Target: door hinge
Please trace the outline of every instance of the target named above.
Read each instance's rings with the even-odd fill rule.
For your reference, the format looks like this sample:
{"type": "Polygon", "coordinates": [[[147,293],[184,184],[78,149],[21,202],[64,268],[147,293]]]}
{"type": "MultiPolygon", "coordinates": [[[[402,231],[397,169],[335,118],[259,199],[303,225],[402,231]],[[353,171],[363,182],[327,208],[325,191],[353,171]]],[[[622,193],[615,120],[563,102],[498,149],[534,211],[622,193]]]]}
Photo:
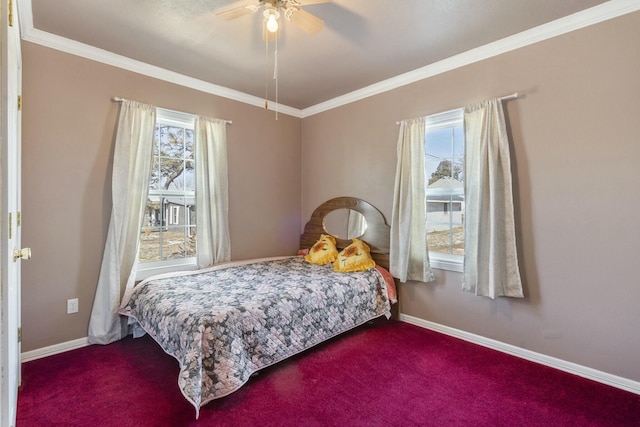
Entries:
{"type": "Polygon", "coordinates": [[[16,225],[16,227],[20,227],[21,225],[21,212],[17,212],[16,225]]]}
{"type": "Polygon", "coordinates": [[[13,27],[13,0],[9,0],[8,5],[8,25],[11,27],[13,27]]]}
{"type": "Polygon", "coordinates": [[[21,111],[22,109],[22,96],[20,95],[18,95],[18,100],[17,107],[18,111],[21,111]]]}
{"type": "Polygon", "coordinates": [[[22,341],[22,329],[20,326],[18,329],[18,343],[21,343],[22,341]]]}
{"type": "Polygon", "coordinates": [[[8,218],[8,228],[9,226],[8,233],[9,239],[12,239],[13,237],[13,214],[10,212],[9,211],[8,218]]]}

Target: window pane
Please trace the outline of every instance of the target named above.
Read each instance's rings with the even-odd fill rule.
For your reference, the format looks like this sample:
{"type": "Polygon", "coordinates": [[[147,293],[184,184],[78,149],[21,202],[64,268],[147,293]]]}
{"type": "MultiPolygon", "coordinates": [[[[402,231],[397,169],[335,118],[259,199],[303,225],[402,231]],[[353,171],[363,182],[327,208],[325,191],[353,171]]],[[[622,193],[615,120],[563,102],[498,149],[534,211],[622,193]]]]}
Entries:
{"type": "Polygon", "coordinates": [[[437,231],[428,232],[428,247],[430,252],[458,255],[464,255],[464,229],[463,225],[458,227],[455,227],[450,230],[449,229],[437,231]]]}
{"type": "Polygon", "coordinates": [[[138,257],[140,262],[151,262],[160,260],[158,252],[155,250],[156,246],[150,239],[155,236],[148,235],[143,233],[141,234],[139,251],[138,257]]]}
{"type": "Polygon", "coordinates": [[[427,201],[427,223],[428,243],[429,251],[448,254],[464,255],[464,222],[463,203],[459,200],[460,196],[450,196],[449,201],[427,201]]]}
{"type": "Polygon", "coordinates": [[[453,156],[454,162],[458,163],[463,169],[464,163],[464,130],[462,126],[460,126],[453,129],[453,156]]]}
{"type": "Polygon", "coordinates": [[[156,261],[160,260],[159,242],[161,238],[160,235],[162,231],[161,227],[163,223],[163,213],[161,207],[161,198],[152,196],[147,199],[140,238],[139,259],[142,262],[156,261]]]}
{"type": "MultiPolygon", "coordinates": [[[[163,259],[175,259],[184,258],[188,252],[189,240],[189,236],[186,232],[186,227],[168,227],[166,232],[164,234],[164,239],[162,243],[163,255],[163,259]]],[[[195,237],[194,242],[195,244],[195,237]]]]}
{"type": "Polygon", "coordinates": [[[160,183],[161,173],[159,167],[159,159],[156,157],[154,157],[151,168],[150,179],[150,190],[155,190],[160,189],[160,183]]]}
{"type": "Polygon", "coordinates": [[[149,262],[161,260],[161,253],[160,251],[162,235],[162,229],[158,227],[150,228],[152,227],[143,227],[141,232],[139,252],[138,257],[141,262],[149,262]]]}
{"type": "Polygon", "coordinates": [[[171,126],[160,126],[160,142],[159,147],[160,151],[159,155],[165,157],[169,157],[181,159],[184,158],[184,129],[171,126]]]}
{"type": "Polygon", "coordinates": [[[186,257],[195,257],[196,255],[196,226],[186,227],[187,239],[187,248],[186,257]]]}
{"type": "Polygon", "coordinates": [[[168,222],[164,225],[179,225],[184,226],[195,225],[195,198],[191,196],[187,197],[183,196],[172,196],[168,195],[163,198],[163,202],[165,207],[165,216],[168,222]]]}
{"type": "Polygon", "coordinates": [[[446,128],[433,131],[427,133],[425,149],[426,155],[426,175],[429,186],[444,178],[446,182],[448,179],[462,180],[463,164],[463,152],[461,157],[456,157],[456,149],[459,153],[461,147],[456,147],[456,142],[459,146],[463,141],[456,141],[457,134],[461,132],[453,132],[458,128],[446,128]]]}
{"type": "Polygon", "coordinates": [[[154,228],[158,227],[163,225],[161,203],[161,198],[157,196],[149,196],[146,204],[145,211],[145,215],[143,221],[143,227],[154,228]]]}
{"type": "Polygon", "coordinates": [[[184,190],[189,191],[195,191],[195,162],[191,160],[186,160],[184,166],[183,176],[184,186],[184,190]]]}
{"type": "Polygon", "coordinates": [[[187,226],[189,227],[193,227],[195,230],[196,222],[196,212],[195,197],[188,201],[187,204],[187,220],[188,218],[187,226]]]}
{"type": "Polygon", "coordinates": [[[462,122],[462,111],[443,114],[442,119],[437,115],[431,116],[428,121],[425,139],[425,159],[427,211],[427,221],[428,247],[430,252],[459,255],[464,255],[464,130],[462,122]]]}
{"type": "Polygon", "coordinates": [[[452,146],[451,137],[453,128],[444,128],[442,129],[427,131],[426,140],[426,149],[429,154],[443,158],[450,158],[452,154],[452,146]]]}
{"type": "Polygon", "coordinates": [[[183,160],[160,158],[160,179],[158,185],[158,189],[173,190],[179,191],[184,190],[184,180],[183,176],[184,164],[183,160]]]}
{"type": "Polygon", "coordinates": [[[187,129],[185,129],[185,158],[188,159],[194,159],[194,143],[193,130],[187,129]]]}

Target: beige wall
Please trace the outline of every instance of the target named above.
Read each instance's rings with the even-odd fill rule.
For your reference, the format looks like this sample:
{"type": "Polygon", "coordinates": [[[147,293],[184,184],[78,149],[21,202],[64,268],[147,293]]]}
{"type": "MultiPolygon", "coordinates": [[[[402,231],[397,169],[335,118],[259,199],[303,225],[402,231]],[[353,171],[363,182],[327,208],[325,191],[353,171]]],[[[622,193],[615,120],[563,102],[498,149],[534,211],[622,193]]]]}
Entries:
{"type": "Polygon", "coordinates": [[[300,219],[300,148],[301,120],[281,114],[276,122],[273,112],[175,85],[29,43],[23,43],[23,244],[32,248],[34,257],[23,265],[22,302],[23,352],[85,337],[98,276],[111,208],[111,165],[118,104],[110,101],[113,96],[120,96],[175,110],[228,119],[234,122],[228,129],[230,220],[233,260],[264,256],[294,254],[298,246],[300,219]],[[66,315],[66,299],[79,297],[79,314],[66,315]]]}
{"type": "Polygon", "coordinates": [[[444,111],[483,99],[519,91],[526,97],[506,103],[512,137],[517,229],[526,298],[489,300],[461,292],[458,273],[437,271],[435,283],[411,283],[400,286],[401,312],[634,380],[640,381],[640,333],[640,286],[632,268],[640,259],[640,229],[634,217],[640,210],[640,147],[636,122],[640,108],[640,13],[634,13],[415,83],[411,85],[301,120],[282,115],[276,122],[272,113],[24,42],[23,185],[24,245],[33,247],[34,258],[23,267],[23,352],[85,336],[110,212],[110,171],[117,106],[109,100],[114,94],[174,109],[234,120],[228,133],[233,259],[288,253],[295,250],[301,226],[318,204],[335,196],[359,196],[374,204],[390,219],[396,154],[397,120],[444,111]],[[80,297],[80,314],[65,315],[65,300],[80,297]]]}
{"type": "Polygon", "coordinates": [[[380,208],[390,221],[396,156],[397,120],[440,112],[485,99],[518,91],[526,96],[506,104],[511,126],[517,224],[521,267],[526,297],[522,299],[501,298],[494,301],[461,292],[461,274],[436,270],[436,282],[403,284],[400,288],[401,311],[405,314],[501,341],[640,382],[640,282],[634,268],[640,260],[640,227],[635,219],[640,211],[640,140],[637,123],[640,112],[640,13],[636,12],[415,83],[395,90],[304,119],[303,128],[302,216],[308,217],[316,205],[331,197],[347,195],[362,197],[380,208]]]}

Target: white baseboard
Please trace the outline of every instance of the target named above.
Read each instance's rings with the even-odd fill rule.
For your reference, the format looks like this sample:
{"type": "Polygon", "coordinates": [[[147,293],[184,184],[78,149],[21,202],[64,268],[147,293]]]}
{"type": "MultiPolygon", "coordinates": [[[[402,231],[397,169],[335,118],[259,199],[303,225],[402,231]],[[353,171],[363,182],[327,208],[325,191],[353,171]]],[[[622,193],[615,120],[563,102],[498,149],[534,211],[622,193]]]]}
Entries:
{"type": "Polygon", "coordinates": [[[518,357],[586,378],[601,383],[631,392],[640,395],[640,382],[621,377],[587,367],[508,344],[464,331],[439,324],[415,317],[400,313],[399,320],[451,336],[489,348],[518,357]]]}
{"type": "MultiPolygon", "coordinates": [[[[546,355],[501,342],[464,331],[408,315],[400,313],[399,320],[483,346],[489,348],[547,366],[592,380],[640,395],[640,382],[621,377],[546,355]]],[[[89,345],[86,337],[30,351],[21,354],[21,363],[84,347],[89,345]]]]}
{"type": "Polygon", "coordinates": [[[87,337],[78,339],[61,343],[46,347],[30,351],[24,352],[21,355],[21,362],[26,362],[57,354],[87,346],[89,346],[87,337]]]}

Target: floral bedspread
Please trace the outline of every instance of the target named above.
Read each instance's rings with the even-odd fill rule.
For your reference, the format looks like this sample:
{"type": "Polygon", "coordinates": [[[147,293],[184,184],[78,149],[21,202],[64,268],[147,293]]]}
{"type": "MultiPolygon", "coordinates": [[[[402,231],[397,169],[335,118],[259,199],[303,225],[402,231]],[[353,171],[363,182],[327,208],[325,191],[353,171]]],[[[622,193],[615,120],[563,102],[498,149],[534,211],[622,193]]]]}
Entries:
{"type": "Polygon", "coordinates": [[[324,266],[307,263],[302,257],[287,257],[237,265],[237,264],[166,277],[159,276],[139,283],[119,313],[128,316],[154,338],[166,352],[178,360],[180,367],[178,384],[184,396],[195,406],[197,415],[201,406],[212,400],[230,394],[242,386],[254,372],[291,356],[341,333],[389,312],[390,308],[385,282],[377,270],[353,273],[334,273],[331,265],[324,266]]]}

